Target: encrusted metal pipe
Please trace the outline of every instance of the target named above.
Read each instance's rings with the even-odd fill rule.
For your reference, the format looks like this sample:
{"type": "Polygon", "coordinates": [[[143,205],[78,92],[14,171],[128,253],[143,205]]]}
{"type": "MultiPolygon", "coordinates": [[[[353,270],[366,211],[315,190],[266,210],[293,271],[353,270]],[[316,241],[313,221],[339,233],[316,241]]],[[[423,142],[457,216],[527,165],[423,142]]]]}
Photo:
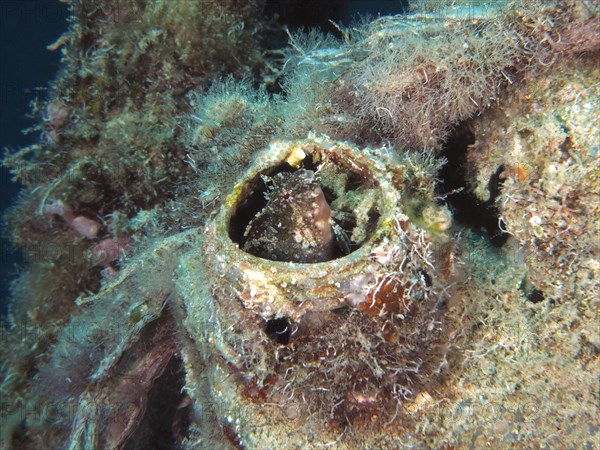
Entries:
{"type": "Polygon", "coordinates": [[[443,326],[439,287],[446,283],[434,252],[433,234],[415,224],[402,210],[410,191],[405,183],[407,168],[384,149],[359,148],[351,144],[312,136],[300,141],[275,141],[258,155],[249,169],[235,185],[216,214],[199,233],[200,252],[193,251],[181,259],[176,278],[184,313],[183,321],[193,343],[184,350],[189,391],[194,398],[198,414],[214,411],[213,422],[207,421],[207,427],[220,426],[231,443],[251,447],[291,436],[301,442],[303,428],[313,413],[332,426],[323,430],[318,440],[327,443],[350,414],[358,424],[376,414],[381,425],[390,421],[395,415],[399,400],[418,394],[419,379],[427,376],[430,360],[438,359],[443,326]],[[274,422],[265,429],[265,408],[271,408],[274,422]],[[323,238],[329,232],[337,236],[323,238]]]}

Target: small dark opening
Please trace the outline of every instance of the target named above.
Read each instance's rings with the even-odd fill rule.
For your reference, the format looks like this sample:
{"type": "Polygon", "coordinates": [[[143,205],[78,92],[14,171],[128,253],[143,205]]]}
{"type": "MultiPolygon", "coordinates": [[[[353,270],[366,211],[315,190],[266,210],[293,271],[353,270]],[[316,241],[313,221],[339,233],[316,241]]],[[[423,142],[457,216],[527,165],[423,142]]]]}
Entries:
{"type": "Polygon", "coordinates": [[[543,291],[535,288],[530,291],[530,292],[527,296],[527,300],[533,303],[538,303],[542,302],[545,298],[543,291]]]}
{"type": "Polygon", "coordinates": [[[499,211],[496,205],[496,201],[501,192],[503,181],[500,176],[504,168],[499,166],[487,185],[491,196],[489,200],[484,202],[476,197],[468,187],[467,176],[467,163],[466,159],[468,146],[475,142],[475,137],[468,127],[459,127],[451,135],[442,150],[442,156],[447,159],[447,163],[440,172],[437,190],[442,195],[455,190],[462,189],[461,191],[448,195],[447,200],[452,210],[456,221],[477,231],[484,229],[491,243],[496,247],[501,247],[510,236],[499,227],[499,211]]]}
{"type": "Polygon", "coordinates": [[[431,287],[432,285],[432,279],[430,275],[424,269],[420,269],[419,272],[419,273],[423,279],[424,282],[426,287],[431,287]]]}
{"type": "Polygon", "coordinates": [[[278,344],[287,345],[290,339],[292,327],[288,319],[284,317],[282,318],[278,318],[267,320],[265,328],[265,332],[269,337],[272,341],[278,344]]]}
{"type": "Polygon", "coordinates": [[[350,172],[346,181],[345,187],[346,191],[354,190],[359,188],[360,186],[364,184],[364,180],[357,174],[352,172],[350,172]]]}
{"type": "MultiPolygon", "coordinates": [[[[531,283],[526,278],[522,280],[519,289],[526,295],[526,300],[532,303],[536,304],[541,302],[545,300],[546,298],[543,291],[531,285],[531,283]]],[[[550,303],[552,303],[552,299],[550,299],[550,303]]]]}

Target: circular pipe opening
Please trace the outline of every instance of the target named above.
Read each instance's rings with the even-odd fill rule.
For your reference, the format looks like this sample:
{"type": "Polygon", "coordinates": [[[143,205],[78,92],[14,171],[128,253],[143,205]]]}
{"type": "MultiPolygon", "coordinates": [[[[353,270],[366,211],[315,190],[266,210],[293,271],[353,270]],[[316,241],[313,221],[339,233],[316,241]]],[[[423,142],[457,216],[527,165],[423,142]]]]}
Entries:
{"type": "Polygon", "coordinates": [[[360,248],[376,229],[380,214],[378,208],[380,192],[376,183],[356,171],[350,170],[339,154],[329,154],[320,148],[307,152],[301,151],[302,160],[286,161],[258,173],[244,182],[242,192],[233,209],[228,228],[229,236],[243,251],[267,260],[301,263],[314,263],[328,261],[342,257],[360,248]]]}

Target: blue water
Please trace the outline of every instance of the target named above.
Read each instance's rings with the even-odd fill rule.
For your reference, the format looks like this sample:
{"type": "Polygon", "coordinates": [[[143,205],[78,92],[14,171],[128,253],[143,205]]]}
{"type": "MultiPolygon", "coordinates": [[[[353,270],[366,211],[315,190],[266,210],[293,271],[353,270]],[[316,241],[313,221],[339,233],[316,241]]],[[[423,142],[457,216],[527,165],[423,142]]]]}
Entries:
{"type": "MultiPolygon", "coordinates": [[[[36,89],[45,86],[54,78],[59,67],[60,53],[47,51],[46,46],[57,39],[67,28],[67,7],[58,1],[42,0],[0,0],[0,149],[3,155],[5,147],[18,148],[35,142],[37,136],[26,136],[20,131],[34,124],[26,115],[30,113],[30,102],[37,96],[46,96],[46,92],[36,89]]],[[[5,316],[9,279],[13,278],[21,261],[19,255],[11,252],[7,240],[0,239],[0,315],[5,316]]],[[[0,167],[0,215],[13,203],[20,186],[11,182],[11,177],[6,169],[0,167]]]]}

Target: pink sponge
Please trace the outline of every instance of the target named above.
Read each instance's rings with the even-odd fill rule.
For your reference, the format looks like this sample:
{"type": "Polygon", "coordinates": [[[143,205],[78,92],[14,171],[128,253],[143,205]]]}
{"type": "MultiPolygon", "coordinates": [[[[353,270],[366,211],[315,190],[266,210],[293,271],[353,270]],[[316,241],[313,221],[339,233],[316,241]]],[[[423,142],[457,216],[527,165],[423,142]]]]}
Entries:
{"type": "Polygon", "coordinates": [[[130,239],[121,239],[105,238],[94,246],[92,251],[92,255],[95,265],[107,267],[112,262],[118,259],[120,255],[128,250],[130,239]]]}
{"type": "Polygon", "coordinates": [[[70,207],[61,200],[56,200],[46,205],[45,205],[43,210],[45,214],[49,215],[53,214],[61,216],[66,223],[75,231],[80,235],[90,239],[96,238],[101,227],[101,225],[96,221],[83,216],[75,216],[70,207]]]}
{"type": "Polygon", "coordinates": [[[70,222],[68,220],[67,222],[71,227],[74,230],[79,234],[89,239],[95,239],[100,229],[100,224],[92,219],[87,218],[83,216],[78,216],[73,218],[70,222]]]}

